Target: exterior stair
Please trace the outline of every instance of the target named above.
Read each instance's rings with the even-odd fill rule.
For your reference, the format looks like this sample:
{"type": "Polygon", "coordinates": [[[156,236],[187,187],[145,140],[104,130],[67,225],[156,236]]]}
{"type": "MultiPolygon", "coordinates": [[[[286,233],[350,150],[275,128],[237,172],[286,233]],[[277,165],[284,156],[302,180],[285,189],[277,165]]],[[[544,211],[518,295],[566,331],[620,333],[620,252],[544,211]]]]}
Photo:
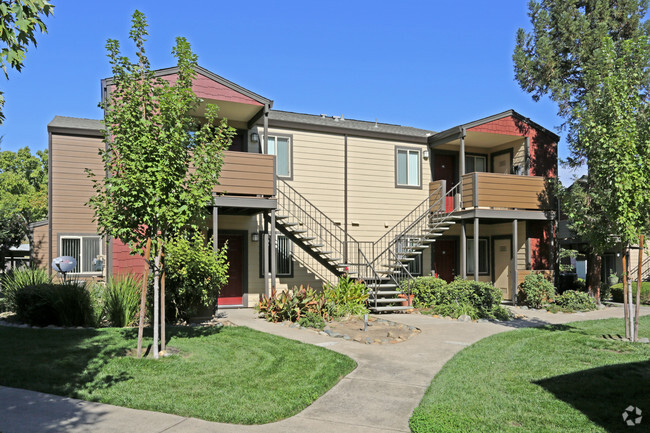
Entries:
{"type": "Polygon", "coordinates": [[[282,179],[278,179],[278,210],[276,216],[276,227],[283,234],[312,257],[327,270],[338,277],[347,274],[363,280],[369,290],[369,308],[373,313],[406,311],[412,307],[401,303],[406,299],[398,297],[402,292],[399,287],[408,287],[408,282],[414,278],[409,271],[409,265],[457,221],[456,209],[446,209],[446,196],[454,197],[460,188],[460,183],[448,191],[436,190],[375,242],[358,242],[348,234],[337,224],[282,179]]]}

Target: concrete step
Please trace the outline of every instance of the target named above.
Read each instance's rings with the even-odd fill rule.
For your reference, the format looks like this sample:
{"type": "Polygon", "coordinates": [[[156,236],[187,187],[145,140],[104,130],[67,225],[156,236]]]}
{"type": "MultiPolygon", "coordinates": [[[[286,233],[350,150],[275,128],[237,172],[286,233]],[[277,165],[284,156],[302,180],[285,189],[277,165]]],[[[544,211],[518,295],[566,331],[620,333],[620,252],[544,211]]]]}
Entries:
{"type": "MultiPolygon", "coordinates": [[[[378,298],[376,301],[377,304],[402,303],[401,302],[405,299],[401,298],[378,298]]],[[[369,298],[368,302],[371,306],[372,305],[376,302],[375,301],[374,299],[369,298]]]]}
{"type": "Polygon", "coordinates": [[[374,312],[383,312],[396,311],[400,311],[409,310],[413,308],[412,306],[384,306],[380,307],[370,307],[370,310],[374,312]]]}
{"type": "Polygon", "coordinates": [[[400,291],[392,290],[380,290],[378,291],[377,292],[377,296],[395,296],[403,292],[400,291]]]}
{"type": "Polygon", "coordinates": [[[276,220],[277,221],[282,220],[290,217],[288,216],[290,215],[280,214],[276,214],[275,218],[276,220]]]}

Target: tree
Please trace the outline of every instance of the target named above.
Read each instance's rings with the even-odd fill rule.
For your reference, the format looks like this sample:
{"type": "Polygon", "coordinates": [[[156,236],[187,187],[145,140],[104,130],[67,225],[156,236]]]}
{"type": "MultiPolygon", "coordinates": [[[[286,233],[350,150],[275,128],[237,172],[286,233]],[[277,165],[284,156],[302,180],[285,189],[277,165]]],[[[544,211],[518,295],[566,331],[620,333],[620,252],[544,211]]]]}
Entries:
{"type": "MultiPolygon", "coordinates": [[[[611,218],[610,210],[612,186],[604,183],[594,184],[592,173],[597,156],[590,154],[581,135],[587,127],[583,117],[588,98],[593,98],[600,88],[599,74],[608,72],[602,63],[604,40],[611,41],[611,53],[617,58],[622,52],[622,45],[629,40],[644,45],[642,38],[648,34],[649,22],[643,21],[648,5],[647,0],[626,0],[622,1],[606,0],[544,0],[529,2],[529,13],[533,27],[531,33],[518,29],[517,42],[513,57],[515,76],[522,89],[532,94],[534,101],[548,95],[558,106],[558,113],[564,120],[563,126],[568,132],[567,138],[571,154],[567,161],[568,165],[573,167],[588,163],[589,173],[585,188],[578,187],[563,193],[566,203],[565,208],[572,217],[574,232],[589,240],[588,273],[587,284],[592,294],[599,300],[600,275],[599,255],[616,240],[620,221],[611,218]]],[[[644,65],[636,64],[643,76],[643,88],[647,87],[649,77],[644,65]]]]}
{"type": "Polygon", "coordinates": [[[107,149],[100,152],[106,170],[111,175],[106,177],[90,173],[96,194],[89,201],[102,235],[118,239],[130,246],[132,253],[142,254],[150,240],[152,254],[155,258],[152,265],[154,280],[154,329],[153,356],[158,358],[158,296],[162,254],[167,242],[186,230],[197,230],[205,215],[205,207],[211,202],[213,186],[217,183],[223,159],[223,152],[230,144],[234,130],[228,127],[225,119],[217,119],[217,106],[207,104],[204,121],[192,117],[201,102],[191,89],[197,58],[186,39],[178,37],[172,53],[177,60],[178,69],[177,78],[174,84],[154,75],[144,49],[147,34],[146,16],[136,10],[133,15],[130,39],[135,43],[137,60],[133,62],[121,55],[119,41],[109,40],[106,45],[113,74],[110,96],[99,106],[105,109],[105,122],[104,141],[107,149]]]}
{"type": "Polygon", "coordinates": [[[30,244],[30,251],[34,248],[28,224],[42,219],[46,217],[48,209],[48,156],[47,151],[38,151],[33,156],[27,146],[15,152],[9,151],[0,152],[0,265],[4,270],[4,262],[10,248],[17,246],[27,237],[30,244]]]}
{"type": "MultiPolygon", "coordinates": [[[[47,29],[42,19],[51,15],[54,7],[46,0],[1,0],[0,5],[0,42],[1,46],[0,53],[0,66],[8,80],[8,67],[21,72],[27,49],[31,43],[35,47],[37,47],[36,34],[37,30],[46,33],[47,29]]],[[[5,120],[2,110],[5,101],[2,92],[0,92],[0,124],[5,120]]]]}

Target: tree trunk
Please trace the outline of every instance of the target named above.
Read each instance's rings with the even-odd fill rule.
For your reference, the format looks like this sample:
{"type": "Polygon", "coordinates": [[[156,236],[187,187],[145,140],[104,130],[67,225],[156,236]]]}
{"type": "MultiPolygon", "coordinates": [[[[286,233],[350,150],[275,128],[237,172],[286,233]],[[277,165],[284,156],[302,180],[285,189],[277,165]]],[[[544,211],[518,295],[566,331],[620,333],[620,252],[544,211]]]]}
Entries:
{"type": "Polygon", "coordinates": [[[144,321],[146,306],[146,296],[148,283],[149,265],[150,255],[151,239],[148,239],[146,245],[144,258],[146,265],[143,276],[141,296],[140,312],[139,317],[138,342],[137,343],[137,358],[140,358],[142,354],[142,349],[143,333],[144,321]]]}
{"type": "Polygon", "coordinates": [[[644,241],[644,235],[640,235],[639,244],[638,266],[637,285],[636,301],[635,316],[633,336],[634,342],[638,341],[639,313],[640,315],[640,296],[641,292],[642,270],[643,257],[644,241]]]}
{"type": "Polygon", "coordinates": [[[155,256],[153,289],[154,293],[153,310],[154,315],[153,322],[153,343],[152,350],[154,359],[159,359],[159,310],[160,306],[159,297],[160,269],[162,247],[159,245],[155,256]]]}
{"type": "Polygon", "coordinates": [[[622,258],[623,272],[623,288],[622,286],[624,309],[625,333],[625,338],[628,339],[630,338],[630,330],[628,318],[629,313],[628,304],[628,279],[627,256],[627,248],[625,248],[623,252],[622,258]]]}
{"type": "Polygon", "coordinates": [[[601,256],[597,255],[592,251],[590,251],[588,257],[587,263],[587,267],[586,284],[590,295],[594,297],[597,303],[600,304],[600,297],[601,275],[602,261],[601,256]]]}

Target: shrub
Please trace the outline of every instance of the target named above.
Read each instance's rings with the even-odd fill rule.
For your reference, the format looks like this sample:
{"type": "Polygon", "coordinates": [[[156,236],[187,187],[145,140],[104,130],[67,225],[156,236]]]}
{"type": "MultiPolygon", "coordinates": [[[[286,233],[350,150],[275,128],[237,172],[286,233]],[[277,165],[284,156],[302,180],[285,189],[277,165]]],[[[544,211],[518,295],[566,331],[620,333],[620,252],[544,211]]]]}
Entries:
{"type": "Polygon", "coordinates": [[[256,308],[267,320],[272,322],[291,321],[293,322],[298,321],[309,313],[315,314],[327,320],[330,316],[331,309],[328,305],[323,293],[317,293],[312,288],[300,286],[300,288],[288,291],[283,291],[269,297],[262,295],[256,308]]]}
{"type": "Polygon", "coordinates": [[[532,272],[526,276],[524,282],[520,284],[519,297],[519,303],[534,308],[540,308],[544,305],[552,301],[555,294],[555,289],[552,283],[545,278],[543,274],[532,272]]]}
{"type": "Polygon", "coordinates": [[[16,312],[19,320],[30,325],[41,326],[53,325],[58,326],[95,326],[95,317],[90,293],[84,286],[74,281],[60,284],[51,283],[28,286],[16,292],[16,312]]]}
{"type": "MultiPolygon", "coordinates": [[[[412,280],[410,288],[411,292],[414,296],[413,303],[415,307],[423,307],[427,308],[440,303],[440,296],[447,286],[447,282],[439,278],[428,276],[424,277],[417,277],[412,280]]],[[[406,281],[401,284],[400,288],[405,294],[408,290],[408,282],[406,281]]]]}
{"type": "Polygon", "coordinates": [[[215,304],[221,288],[228,282],[227,246],[222,247],[217,254],[214,253],[211,242],[207,243],[200,232],[188,238],[180,237],[167,244],[164,263],[166,292],[169,308],[167,312],[169,320],[181,319],[187,321],[198,314],[202,307],[208,307],[215,304]]]}
{"type": "MultiPolygon", "coordinates": [[[[623,283],[619,283],[612,286],[611,289],[612,300],[615,302],[623,302],[623,283]]],[[[650,282],[641,282],[641,303],[646,304],[650,304],[650,282]]],[[[634,298],[636,301],[636,282],[632,282],[632,285],[634,298]]]]}
{"type": "Polygon", "coordinates": [[[298,322],[301,326],[314,328],[322,330],[326,324],[322,316],[314,312],[308,311],[301,317],[298,322]]]}
{"type": "Polygon", "coordinates": [[[595,300],[586,293],[579,291],[569,290],[556,297],[554,301],[556,305],[566,310],[577,311],[590,311],[596,309],[597,307],[595,300]]]}
{"type": "Polygon", "coordinates": [[[338,317],[348,315],[357,315],[364,314],[368,312],[367,306],[368,292],[365,284],[360,281],[352,279],[346,275],[342,275],[336,285],[326,284],[323,291],[325,300],[333,306],[333,315],[338,317]]]}
{"type": "Polygon", "coordinates": [[[103,290],[103,309],[105,317],[112,326],[119,327],[124,327],[132,325],[137,319],[140,305],[141,289],[142,284],[141,280],[132,274],[125,274],[115,278],[109,279],[103,290]]]}
{"type": "Polygon", "coordinates": [[[4,275],[1,282],[1,288],[6,310],[16,312],[16,294],[23,289],[30,286],[45,284],[50,284],[52,280],[47,271],[40,268],[28,268],[24,267],[19,269],[13,270],[4,275]]]}

